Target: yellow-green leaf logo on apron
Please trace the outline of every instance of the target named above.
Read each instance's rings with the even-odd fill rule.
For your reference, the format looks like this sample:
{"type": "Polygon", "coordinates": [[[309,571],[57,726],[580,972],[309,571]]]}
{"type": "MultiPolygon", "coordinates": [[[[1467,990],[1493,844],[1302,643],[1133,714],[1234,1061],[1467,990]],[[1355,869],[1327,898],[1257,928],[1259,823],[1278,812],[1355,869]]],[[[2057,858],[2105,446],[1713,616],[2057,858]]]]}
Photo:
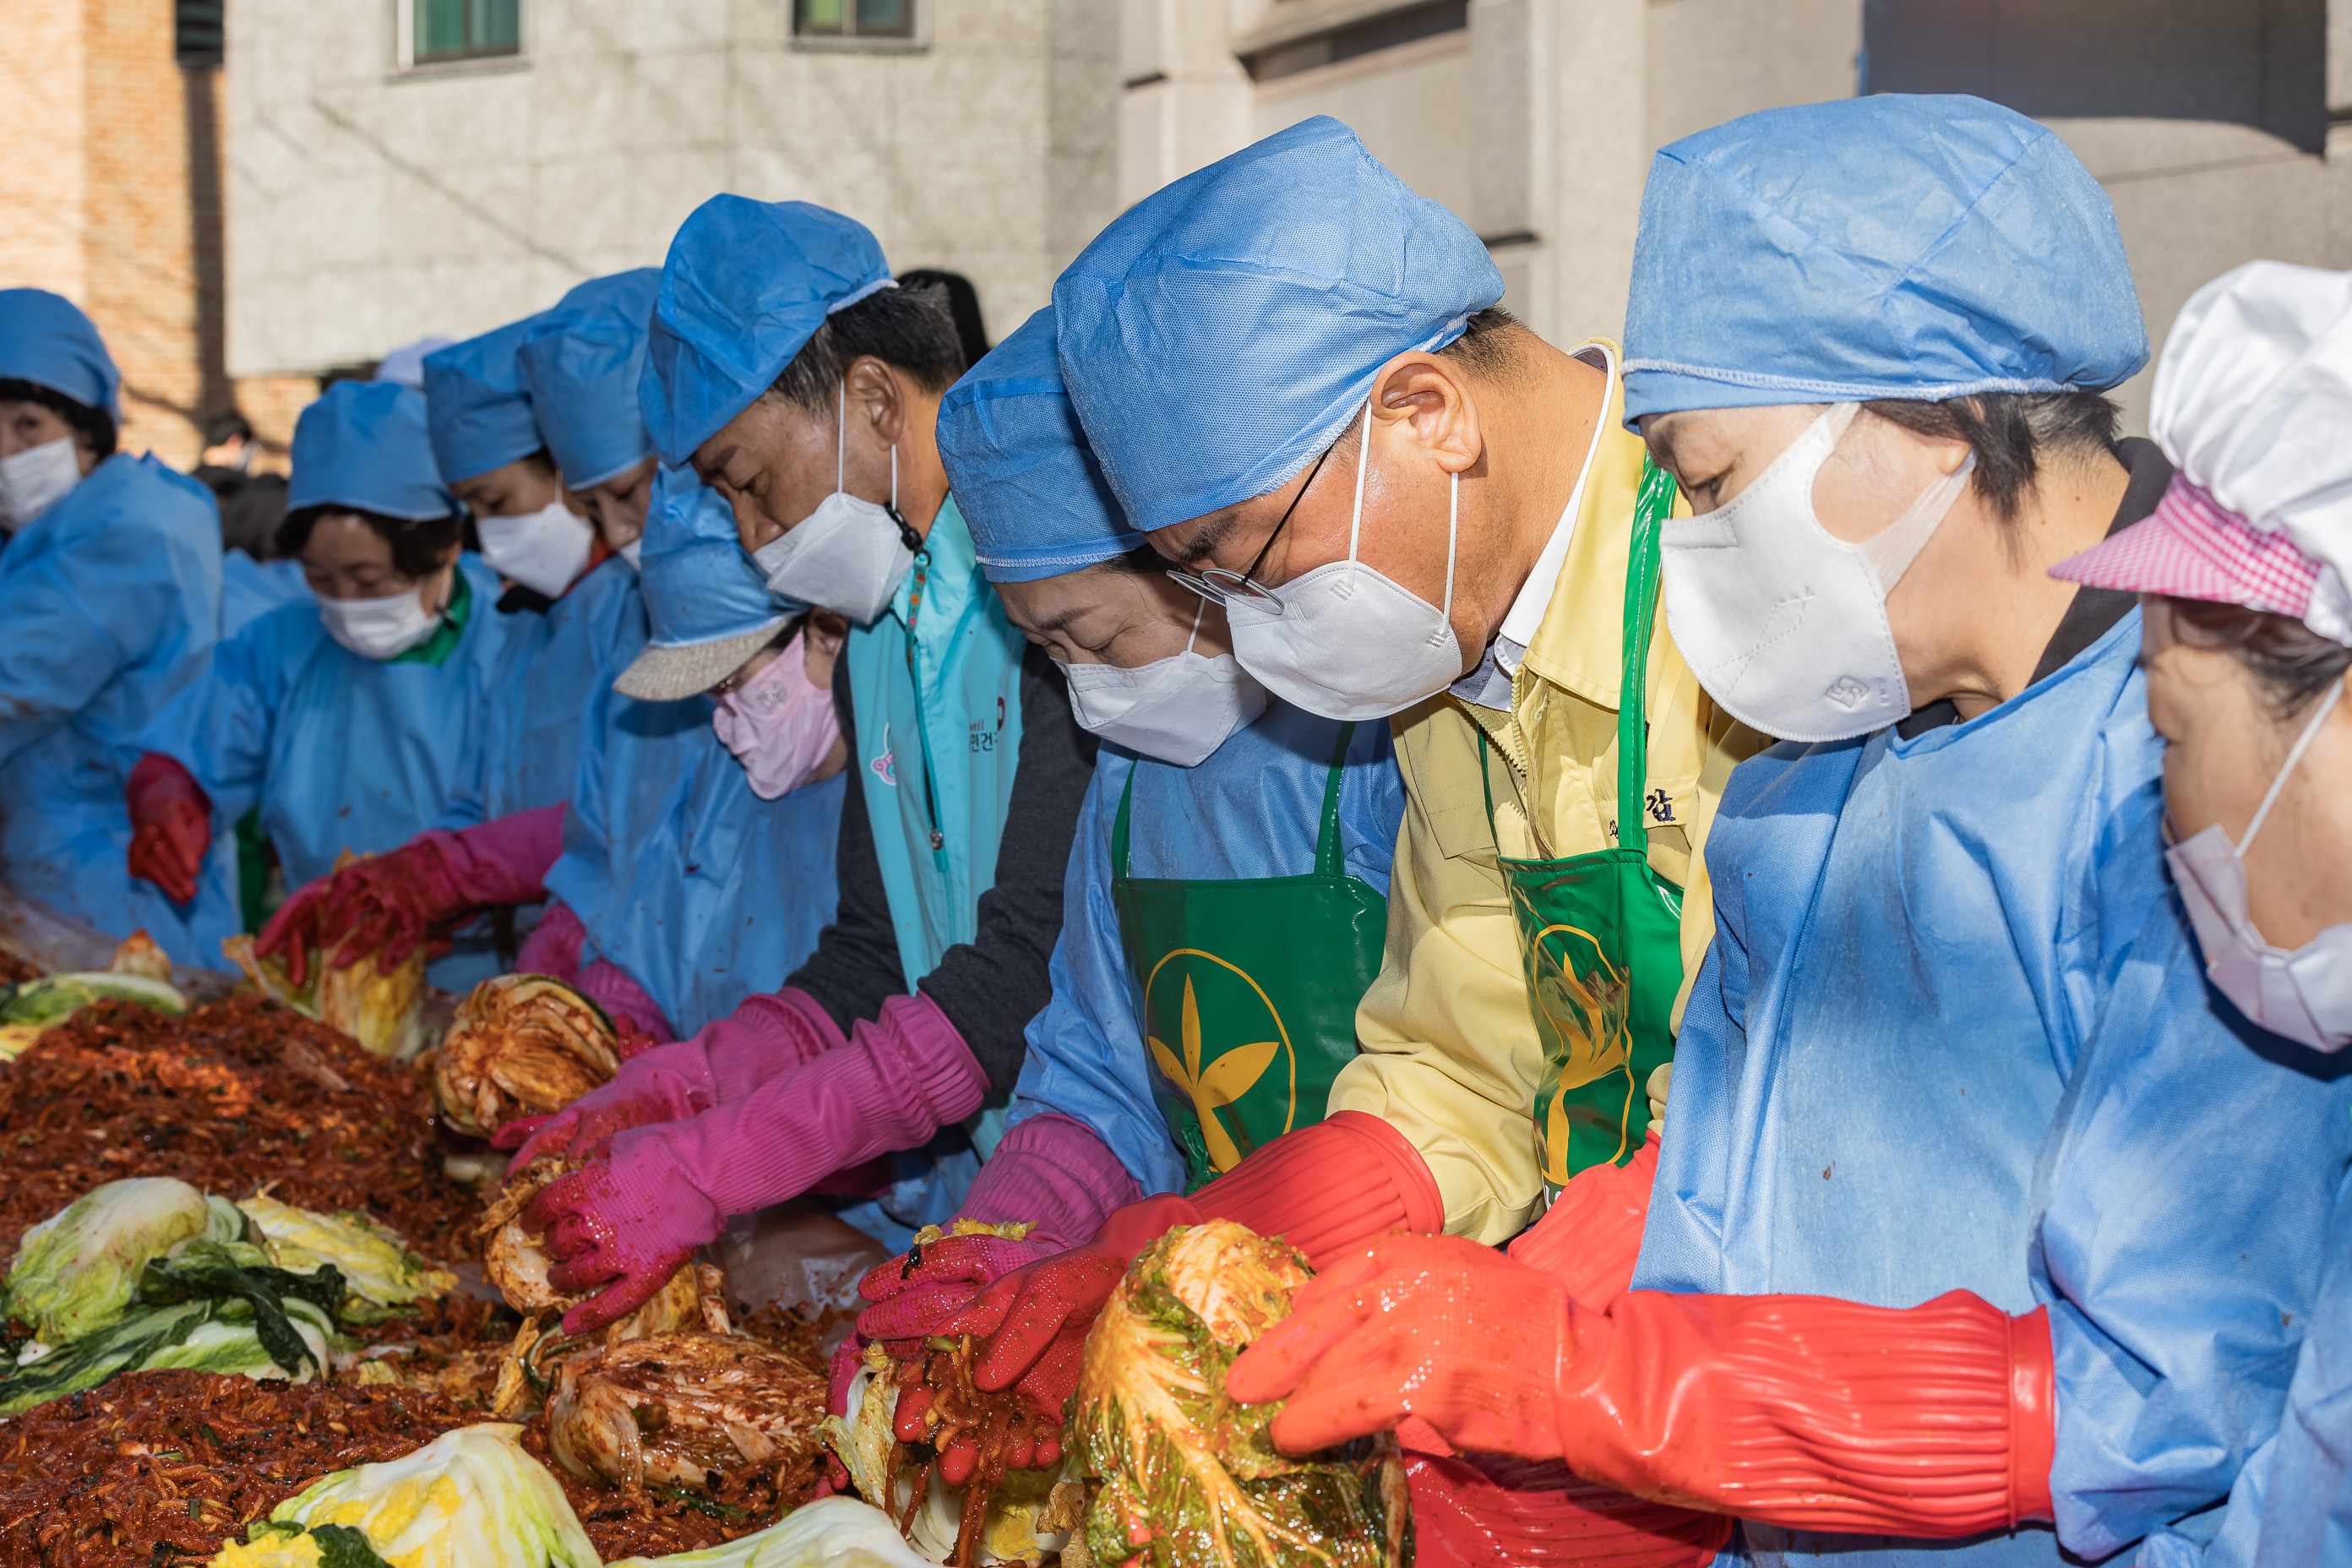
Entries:
{"type": "Polygon", "coordinates": [[[1249,1120],[1264,1124],[1278,1110],[1283,1132],[1294,1125],[1297,1110],[1297,1060],[1281,1016],[1263,987],[1236,965],[1199,949],[1180,948],[1162,955],[1146,981],[1145,1012],[1151,1058],[1167,1081],[1190,1099],[1213,1170],[1228,1171],[1255,1146],[1234,1110],[1247,1105],[1258,1112],[1249,1120]],[[1163,1036],[1171,1001],[1176,1002],[1176,1041],[1172,1046],[1163,1036]],[[1270,1075],[1279,1057],[1284,1070],[1270,1075]]]}

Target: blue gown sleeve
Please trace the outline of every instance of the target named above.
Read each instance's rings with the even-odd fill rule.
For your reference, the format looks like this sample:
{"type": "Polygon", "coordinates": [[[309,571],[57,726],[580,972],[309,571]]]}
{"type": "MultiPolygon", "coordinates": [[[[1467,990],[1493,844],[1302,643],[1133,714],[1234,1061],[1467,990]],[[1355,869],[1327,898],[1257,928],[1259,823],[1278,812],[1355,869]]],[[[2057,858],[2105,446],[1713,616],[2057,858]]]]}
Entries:
{"type": "Polygon", "coordinates": [[[1105,746],[1081,808],[1065,890],[1065,921],[1049,965],[1051,999],[1026,1029],[1027,1051],[1008,1118],[1012,1125],[1045,1111],[1057,1111],[1086,1124],[1110,1148],[1147,1194],[1182,1190],[1186,1181],[1182,1156],[1153,1098],[1146,1048],[1136,1026],[1137,1010],[1111,891],[1110,839],[1119,796],[1134,763],[1105,746]]]}
{"type": "MultiPolygon", "coordinates": [[[[2191,1537],[2227,1529],[2210,1511],[2276,1432],[2318,1293],[2329,1217],[2352,1162],[2352,1059],[2319,1056],[2253,1026],[2209,985],[2186,921],[2169,890],[2159,889],[2143,927],[2100,963],[2111,978],[2037,1172],[2036,1294],[2050,1306],[2057,1386],[2056,1449],[2052,1479],[2059,1540],[2073,1553],[2095,1560],[2187,1515],[2191,1537]]],[[[2162,879],[2151,789],[2137,840],[2116,851],[2126,876],[2162,879]]],[[[2128,889],[2103,889],[2107,907],[2126,907],[2128,889]]]]}
{"type": "Polygon", "coordinates": [[[306,602],[287,605],[261,617],[216,647],[211,667],[205,675],[180,691],[138,736],[132,752],[154,752],[172,757],[187,769],[214,802],[215,835],[225,830],[258,803],[268,771],[273,723],[289,686],[293,665],[308,654],[319,637],[316,605],[306,602]]]}
{"type": "Polygon", "coordinates": [[[0,577],[0,765],[81,712],[125,666],[137,662],[188,615],[181,584],[150,558],[159,546],[155,534],[142,527],[77,527],[70,542],[44,553],[29,569],[0,577]]]}

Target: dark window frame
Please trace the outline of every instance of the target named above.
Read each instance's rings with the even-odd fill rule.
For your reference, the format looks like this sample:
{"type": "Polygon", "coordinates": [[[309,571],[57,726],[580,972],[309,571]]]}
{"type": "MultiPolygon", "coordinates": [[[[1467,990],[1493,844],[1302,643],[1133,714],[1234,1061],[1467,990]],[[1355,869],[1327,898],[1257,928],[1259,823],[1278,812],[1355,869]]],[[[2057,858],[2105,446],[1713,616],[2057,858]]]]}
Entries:
{"type": "Polygon", "coordinates": [[[439,0],[443,4],[454,3],[461,12],[460,27],[466,40],[456,47],[427,50],[425,30],[430,9],[437,0],[409,0],[407,63],[413,68],[430,68],[519,58],[523,52],[523,0],[439,0]],[[486,40],[481,37],[491,30],[484,15],[502,5],[511,13],[511,37],[486,40]]]}
{"type": "Polygon", "coordinates": [[[903,47],[919,46],[924,41],[919,15],[922,0],[895,0],[902,18],[896,24],[868,25],[860,14],[870,6],[891,4],[894,0],[790,0],[790,32],[794,42],[827,45],[863,45],[903,47]],[[829,25],[811,20],[811,13],[821,6],[834,10],[840,19],[829,25]]]}

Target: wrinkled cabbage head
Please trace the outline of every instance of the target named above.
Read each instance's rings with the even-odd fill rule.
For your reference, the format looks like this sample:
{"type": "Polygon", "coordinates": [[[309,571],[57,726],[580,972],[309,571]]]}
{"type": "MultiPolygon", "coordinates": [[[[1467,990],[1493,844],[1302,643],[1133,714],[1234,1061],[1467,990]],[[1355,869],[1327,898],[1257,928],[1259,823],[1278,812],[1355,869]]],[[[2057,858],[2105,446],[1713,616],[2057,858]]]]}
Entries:
{"type": "Polygon", "coordinates": [[[1275,1449],[1269,1428],[1281,1405],[1244,1406],[1225,1395],[1225,1373],[1241,1351],[1288,1311],[1293,1293],[1312,1273],[1297,1250],[1227,1220],[1172,1230],[1140,1256],[1107,1303],[1087,1340],[1068,1429],[1071,1456],[1101,1484],[1084,1525],[1086,1548],[1101,1563],[1143,1562],[1154,1568],[1271,1568],[1275,1564],[1320,1563],[1336,1568],[1396,1568],[1410,1540],[1403,1468],[1391,1434],[1295,1460],[1275,1449]]]}
{"type": "Polygon", "coordinates": [[[487,1424],[453,1430],[403,1458],[337,1472],[317,1481],[247,1528],[247,1541],[229,1543],[213,1561],[214,1568],[371,1568],[368,1559],[352,1554],[362,1544],[384,1563],[417,1568],[599,1568],[599,1558],[554,1478],[521,1448],[518,1425],[487,1424]]]}
{"type": "Polygon", "coordinates": [[[437,1106],[453,1131],[487,1137],[510,1120],[557,1110],[612,1079],[618,1071],[617,1031],[608,1015],[583,994],[549,976],[520,973],[485,980],[463,1001],[435,1059],[434,1086],[437,1106]]]}
{"type": "Polygon", "coordinates": [[[454,1274],[431,1268],[404,1247],[399,1237],[358,1213],[319,1214],[259,1194],[236,1205],[258,1236],[271,1262],[290,1272],[308,1274],[329,1263],[338,1268],[352,1293],[375,1308],[392,1309],[449,1293],[458,1284],[454,1274]]]}
{"type": "Polygon", "coordinates": [[[119,1319],[131,1301],[147,1262],[165,1256],[175,1246],[221,1229],[214,1239],[236,1240],[242,1226],[226,1226],[203,1194],[184,1182],[161,1177],[121,1180],[103,1184],[25,1232],[6,1280],[6,1314],[34,1329],[36,1339],[53,1346],[91,1333],[119,1319]]]}

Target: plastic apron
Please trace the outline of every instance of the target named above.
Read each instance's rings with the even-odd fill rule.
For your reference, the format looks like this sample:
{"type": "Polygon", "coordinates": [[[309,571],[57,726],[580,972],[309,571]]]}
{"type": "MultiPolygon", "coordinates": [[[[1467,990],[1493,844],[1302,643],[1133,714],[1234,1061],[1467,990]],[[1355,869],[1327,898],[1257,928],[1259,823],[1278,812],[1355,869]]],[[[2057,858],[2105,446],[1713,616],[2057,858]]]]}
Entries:
{"type": "Polygon", "coordinates": [[[1344,869],[1339,823],[1340,789],[1353,724],[1340,728],[1324,795],[1314,871],[1305,876],[1215,880],[1130,878],[1128,826],[1135,773],[1130,770],[1114,824],[1112,898],[1138,992],[1149,1051],[1162,1079],[1161,1110],[1186,1160],[1189,1190],[1196,1189],[1271,1139],[1323,1119],[1333,1078],[1356,1055],[1355,1009],[1381,966],[1386,921],[1385,897],[1344,869]]]}
{"type": "MultiPolygon", "coordinates": [[[[1538,1161],[1550,1194],[1578,1172],[1603,1163],[1622,1163],[1640,1149],[1650,1121],[1644,1087],[1651,1073],[1673,1058],[1672,1008],[1681,984],[1682,889],[1650,868],[1646,842],[1626,845],[1621,833],[1618,847],[1559,858],[1517,859],[1496,855],[1513,910],[1529,1001],[1548,1066],[1532,1110],[1538,1161]]],[[[1677,493],[1672,477],[1645,459],[1637,498],[1622,616],[1622,668],[1618,742],[1620,810],[1647,795],[1644,672],[1658,594],[1661,529],[1677,493]]],[[[1482,731],[1481,760],[1490,829],[1494,797],[1482,731]]]]}

